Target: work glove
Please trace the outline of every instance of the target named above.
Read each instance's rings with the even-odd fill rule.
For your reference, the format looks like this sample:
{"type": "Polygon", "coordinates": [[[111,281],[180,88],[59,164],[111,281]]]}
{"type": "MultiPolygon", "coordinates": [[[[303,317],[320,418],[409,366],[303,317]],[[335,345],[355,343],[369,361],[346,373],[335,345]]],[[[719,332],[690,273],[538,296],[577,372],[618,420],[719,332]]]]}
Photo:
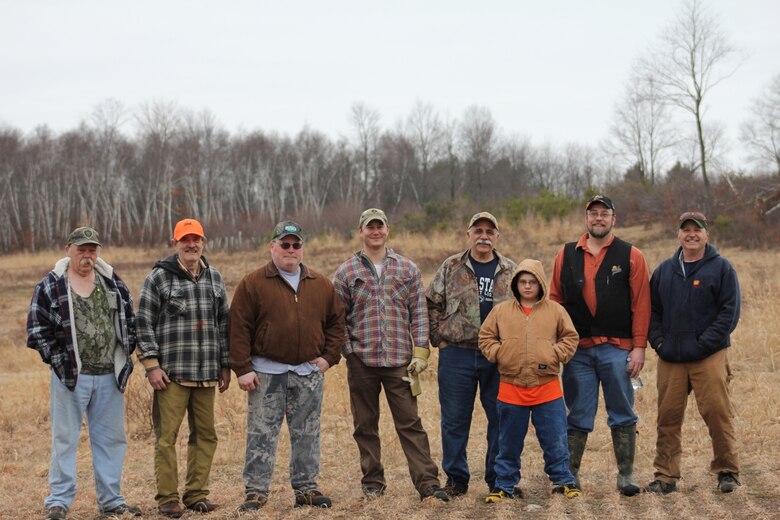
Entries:
{"type": "Polygon", "coordinates": [[[413,397],[415,397],[421,394],[422,390],[419,378],[419,376],[410,372],[409,371],[408,376],[402,378],[402,380],[409,383],[411,392],[413,397]]]}
{"type": "Polygon", "coordinates": [[[429,349],[420,347],[413,347],[413,356],[410,363],[407,368],[407,372],[411,375],[416,376],[425,370],[428,366],[427,360],[428,360],[430,353],[429,349]]]}

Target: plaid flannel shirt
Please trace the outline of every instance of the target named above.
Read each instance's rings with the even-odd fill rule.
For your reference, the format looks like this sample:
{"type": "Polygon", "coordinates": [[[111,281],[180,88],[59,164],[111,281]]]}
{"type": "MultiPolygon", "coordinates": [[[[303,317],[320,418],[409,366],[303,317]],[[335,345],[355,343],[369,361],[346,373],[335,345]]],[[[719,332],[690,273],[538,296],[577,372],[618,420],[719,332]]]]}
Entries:
{"type": "Polygon", "coordinates": [[[388,249],[383,265],[382,276],[378,278],[371,262],[362,252],[358,252],[339,267],[334,278],[334,286],[344,305],[346,313],[347,340],[342,351],[344,357],[354,352],[367,367],[400,367],[410,362],[414,346],[428,348],[428,317],[420,270],[412,261],[388,249]]]}
{"type": "MultiPolygon", "coordinates": [[[[75,389],[80,369],[77,340],[75,330],[75,322],[67,277],[67,269],[70,259],[65,257],[57,262],[54,268],[35,288],[27,318],[27,346],[38,351],[44,363],[48,364],[63,384],[71,391],[75,389]]],[[[117,335],[126,355],[125,362],[120,365],[115,363],[115,376],[119,390],[123,392],[133,368],[133,364],[130,355],[136,348],[135,319],[132,299],[126,285],[109,264],[98,258],[95,266],[96,276],[102,276],[107,288],[109,304],[115,310],[114,323],[117,335]]]]}
{"type": "Polygon", "coordinates": [[[157,263],[144,282],[141,292],[137,319],[138,355],[141,360],[155,358],[171,380],[178,382],[185,381],[219,381],[220,369],[229,368],[228,347],[228,307],[226,289],[220,273],[203,259],[203,267],[196,281],[188,276],[178,262],[176,255],[173,255],[157,263]]]}

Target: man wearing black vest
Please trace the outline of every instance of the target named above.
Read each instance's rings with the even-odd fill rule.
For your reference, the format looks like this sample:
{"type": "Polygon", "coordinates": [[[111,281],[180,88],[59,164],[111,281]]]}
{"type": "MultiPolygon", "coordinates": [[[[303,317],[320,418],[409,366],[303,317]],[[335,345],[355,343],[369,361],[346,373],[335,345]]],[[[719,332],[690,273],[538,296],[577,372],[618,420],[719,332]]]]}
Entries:
{"type": "Polygon", "coordinates": [[[572,471],[579,487],[578,473],[588,434],[593,431],[598,404],[599,383],[602,387],[618,469],[617,488],[622,495],[633,496],[641,491],[633,478],[637,417],[633,410],[634,397],[631,378],[638,376],[644,364],[650,313],[649,271],[643,255],[639,249],[615,236],[613,230],[616,220],[615,208],[610,198],[597,194],[586,203],[586,232],[578,241],[566,244],[556,256],[549,297],[565,306],[581,338],[575,356],[564,368],[562,374],[564,397],[568,410],[568,439],[572,471]]]}

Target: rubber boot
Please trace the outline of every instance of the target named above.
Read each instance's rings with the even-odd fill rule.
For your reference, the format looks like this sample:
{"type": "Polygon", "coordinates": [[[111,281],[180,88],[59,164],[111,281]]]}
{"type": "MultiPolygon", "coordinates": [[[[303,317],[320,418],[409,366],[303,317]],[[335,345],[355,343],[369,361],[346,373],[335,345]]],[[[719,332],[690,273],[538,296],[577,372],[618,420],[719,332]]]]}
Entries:
{"type": "Polygon", "coordinates": [[[589,433],[577,430],[568,430],[567,434],[567,438],[570,456],[570,470],[574,477],[576,486],[581,489],[578,473],[580,468],[582,458],[586,445],[588,434],[589,433]]]}
{"type": "Polygon", "coordinates": [[[628,426],[615,428],[611,430],[614,451],[618,468],[617,484],[617,488],[620,493],[625,496],[634,496],[640,492],[640,488],[633,479],[633,467],[635,454],[636,438],[636,429],[635,425],[628,426]]]}

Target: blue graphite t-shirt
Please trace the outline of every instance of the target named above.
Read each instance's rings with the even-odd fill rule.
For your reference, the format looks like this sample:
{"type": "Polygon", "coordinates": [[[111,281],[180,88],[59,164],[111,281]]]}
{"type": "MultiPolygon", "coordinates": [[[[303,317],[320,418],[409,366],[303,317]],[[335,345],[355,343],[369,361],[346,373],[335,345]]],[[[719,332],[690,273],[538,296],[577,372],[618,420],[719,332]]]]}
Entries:
{"type": "Polygon", "coordinates": [[[480,311],[480,321],[483,323],[493,306],[493,291],[494,277],[498,262],[498,258],[495,254],[492,260],[485,263],[476,261],[470,254],[469,259],[474,268],[479,295],[480,311]]]}

